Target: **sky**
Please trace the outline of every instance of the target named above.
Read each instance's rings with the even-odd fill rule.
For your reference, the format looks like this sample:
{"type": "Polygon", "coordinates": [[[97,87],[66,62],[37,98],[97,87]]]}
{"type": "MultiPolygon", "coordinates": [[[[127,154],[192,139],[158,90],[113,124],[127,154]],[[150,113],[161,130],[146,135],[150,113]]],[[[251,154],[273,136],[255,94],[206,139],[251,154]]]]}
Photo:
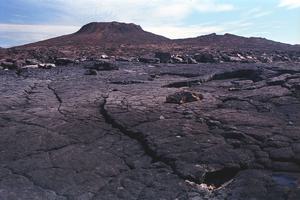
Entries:
{"type": "Polygon", "coordinates": [[[221,34],[230,33],[248,37],[260,37],[291,44],[300,44],[300,0],[207,0],[0,0],[0,47],[10,47],[38,41],[50,38],[75,32],[83,25],[90,22],[104,22],[117,21],[121,22],[134,23],[142,26],[144,30],[171,38],[182,38],[193,37],[213,33],[221,34]]]}

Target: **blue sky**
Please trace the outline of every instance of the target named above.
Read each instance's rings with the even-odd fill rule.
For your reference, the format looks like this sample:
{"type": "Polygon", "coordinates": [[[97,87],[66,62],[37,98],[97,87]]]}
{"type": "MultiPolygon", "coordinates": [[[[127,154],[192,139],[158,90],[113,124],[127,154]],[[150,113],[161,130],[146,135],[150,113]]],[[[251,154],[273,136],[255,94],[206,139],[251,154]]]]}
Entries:
{"type": "Polygon", "coordinates": [[[140,25],[146,30],[171,38],[179,38],[192,37],[215,32],[219,34],[230,33],[250,37],[250,36],[261,37],[292,44],[300,44],[300,0],[253,0],[249,1],[243,0],[0,0],[0,47],[7,47],[19,45],[37,41],[74,32],[80,28],[84,24],[94,21],[111,21],[132,22],[140,25]]]}

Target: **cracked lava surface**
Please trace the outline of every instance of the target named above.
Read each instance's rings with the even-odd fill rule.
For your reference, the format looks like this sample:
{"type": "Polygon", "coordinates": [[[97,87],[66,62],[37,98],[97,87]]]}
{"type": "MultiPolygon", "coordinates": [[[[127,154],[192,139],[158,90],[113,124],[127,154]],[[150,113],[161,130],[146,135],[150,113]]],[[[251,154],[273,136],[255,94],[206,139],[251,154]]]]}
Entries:
{"type": "Polygon", "coordinates": [[[23,200],[112,200],[129,200],[134,199],[151,200],[155,199],[168,200],[200,200],[204,199],[221,200],[263,199],[282,200],[300,200],[300,64],[206,64],[186,65],[126,63],[117,63],[119,70],[103,71],[94,76],[85,75],[84,64],[50,69],[27,69],[18,74],[12,71],[1,71],[0,101],[0,199],[23,200]],[[191,102],[167,103],[166,97],[182,91],[202,95],[191,102]]]}

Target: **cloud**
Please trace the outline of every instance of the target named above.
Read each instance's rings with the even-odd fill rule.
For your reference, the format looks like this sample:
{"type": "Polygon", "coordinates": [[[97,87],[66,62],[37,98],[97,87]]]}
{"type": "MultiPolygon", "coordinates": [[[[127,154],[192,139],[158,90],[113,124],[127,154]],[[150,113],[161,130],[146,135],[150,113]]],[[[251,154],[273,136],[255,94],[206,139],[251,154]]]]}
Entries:
{"type": "Polygon", "coordinates": [[[34,32],[45,33],[50,35],[55,34],[60,34],[68,32],[71,32],[78,29],[78,27],[76,26],[70,26],[52,25],[40,25],[22,24],[0,24],[0,29],[3,33],[3,31],[12,32],[16,31],[21,32],[34,32]]]}
{"type": "Polygon", "coordinates": [[[46,0],[42,1],[38,0],[26,0],[32,3],[40,4],[46,8],[50,8],[59,12],[62,16],[59,21],[72,22],[73,19],[74,23],[85,23],[92,20],[103,21],[114,20],[118,21],[135,22],[141,24],[152,24],[176,22],[184,19],[193,14],[197,13],[220,12],[226,12],[235,9],[234,5],[226,3],[223,3],[219,0],[153,0],[99,0],[46,0]]]}
{"type": "Polygon", "coordinates": [[[243,19],[249,20],[263,17],[267,16],[273,13],[272,11],[264,9],[260,7],[256,7],[252,9],[251,9],[248,11],[242,14],[243,19]]]}
{"type": "Polygon", "coordinates": [[[214,33],[222,34],[226,33],[230,33],[237,32],[241,30],[249,29],[253,24],[249,22],[246,22],[242,20],[237,20],[239,21],[234,21],[223,23],[210,23],[194,25],[177,25],[167,24],[160,26],[145,26],[144,29],[151,32],[162,35],[169,38],[174,39],[196,37],[203,35],[214,33]]]}
{"type": "Polygon", "coordinates": [[[184,38],[195,37],[202,35],[213,33],[220,33],[225,31],[225,28],[222,26],[215,25],[217,26],[210,25],[212,26],[206,25],[202,25],[180,26],[165,25],[163,26],[153,26],[145,27],[144,29],[151,32],[162,35],[169,38],[174,39],[184,38]]]}
{"type": "Polygon", "coordinates": [[[280,0],[279,5],[279,7],[288,7],[286,8],[291,9],[300,8],[300,0],[280,0]]]}

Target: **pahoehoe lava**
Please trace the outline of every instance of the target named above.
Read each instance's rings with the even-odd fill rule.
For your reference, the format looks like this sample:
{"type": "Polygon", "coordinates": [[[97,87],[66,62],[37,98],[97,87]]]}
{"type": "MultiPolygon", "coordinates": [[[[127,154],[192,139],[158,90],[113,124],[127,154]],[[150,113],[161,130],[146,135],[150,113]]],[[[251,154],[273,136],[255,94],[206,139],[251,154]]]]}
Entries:
{"type": "Polygon", "coordinates": [[[165,164],[171,168],[174,174],[176,174],[180,179],[191,181],[198,184],[201,184],[201,181],[193,178],[191,177],[186,177],[177,170],[174,165],[173,161],[166,158],[161,157],[156,154],[154,150],[149,147],[147,142],[145,136],[141,133],[130,131],[120,124],[113,119],[109,114],[105,108],[106,100],[106,98],[104,98],[103,102],[101,105],[100,111],[104,118],[107,123],[113,125],[111,126],[117,129],[121,131],[120,132],[133,139],[137,141],[143,147],[144,151],[148,156],[152,158],[152,163],[159,162],[161,162],[165,164]]]}

